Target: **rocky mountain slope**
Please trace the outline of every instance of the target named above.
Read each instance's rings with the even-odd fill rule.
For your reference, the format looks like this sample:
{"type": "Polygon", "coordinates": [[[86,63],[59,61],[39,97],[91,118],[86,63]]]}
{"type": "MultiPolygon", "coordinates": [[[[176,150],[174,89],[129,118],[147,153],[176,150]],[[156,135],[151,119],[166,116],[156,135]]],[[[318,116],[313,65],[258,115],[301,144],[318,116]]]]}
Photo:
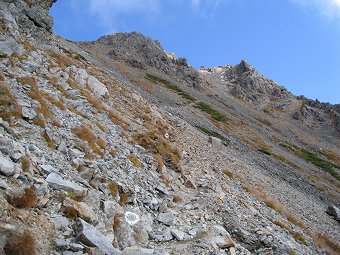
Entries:
{"type": "Polygon", "coordinates": [[[260,74],[244,60],[238,65],[195,70],[186,61],[164,51],[160,44],[137,33],[120,33],[103,37],[95,42],[73,43],[51,33],[52,19],[47,15],[53,0],[0,0],[0,254],[68,254],[163,254],[340,254],[339,213],[340,148],[339,137],[339,105],[329,105],[295,96],[260,74]]]}

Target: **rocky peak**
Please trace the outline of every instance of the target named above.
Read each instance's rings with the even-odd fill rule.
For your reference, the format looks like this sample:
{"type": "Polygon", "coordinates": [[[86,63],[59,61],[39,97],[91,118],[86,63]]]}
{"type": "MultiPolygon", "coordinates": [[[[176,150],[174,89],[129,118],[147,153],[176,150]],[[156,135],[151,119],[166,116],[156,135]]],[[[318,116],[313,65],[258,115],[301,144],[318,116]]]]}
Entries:
{"type": "Polygon", "coordinates": [[[174,54],[170,54],[164,50],[159,41],[150,38],[136,32],[129,33],[116,33],[106,36],[104,36],[94,42],[88,43],[82,43],[82,46],[91,47],[95,45],[100,46],[99,48],[104,54],[117,61],[124,62],[138,69],[155,69],[175,80],[197,89],[201,89],[203,82],[200,78],[196,69],[190,66],[185,58],[177,58],[174,54]]]}

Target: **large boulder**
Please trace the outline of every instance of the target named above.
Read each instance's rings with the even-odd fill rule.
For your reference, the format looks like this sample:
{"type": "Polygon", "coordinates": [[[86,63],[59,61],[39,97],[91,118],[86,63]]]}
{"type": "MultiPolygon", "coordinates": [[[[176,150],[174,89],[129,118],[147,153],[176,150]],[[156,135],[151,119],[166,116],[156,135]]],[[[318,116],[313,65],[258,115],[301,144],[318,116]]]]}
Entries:
{"type": "Polygon", "coordinates": [[[79,218],[78,218],[75,223],[73,227],[79,241],[80,241],[84,244],[90,247],[96,247],[98,248],[106,254],[109,255],[117,255],[121,254],[121,252],[113,247],[112,243],[111,243],[110,239],[105,236],[97,230],[94,227],[83,220],[79,218]]]}

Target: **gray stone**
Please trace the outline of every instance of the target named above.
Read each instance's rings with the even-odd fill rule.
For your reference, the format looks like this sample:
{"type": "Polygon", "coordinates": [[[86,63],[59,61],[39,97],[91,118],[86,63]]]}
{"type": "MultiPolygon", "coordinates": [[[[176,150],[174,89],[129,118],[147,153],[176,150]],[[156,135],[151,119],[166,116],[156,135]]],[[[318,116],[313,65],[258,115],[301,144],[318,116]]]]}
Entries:
{"type": "Polygon", "coordinates": [[[51,220],[54,224],[55,225],[55,229],[59,230],[64,231],[69,228],[70,222],[66,217],[60,215],[56,215],[51,217],[51,220]]]}
{"type": "Polygon", "coordinates": [[[168,212],[164,213],[160,213],[157,219],[160,222],[166,225],[171,225],[172,221],[175,219],[176,215],[172,212],[168,212]]]}
{"type": "Polygon", "coordinates": [[[22,54],[24,48],[20,45],[12,38],[10,38],[0,37],[0,56],[3,55],[11,56],[14,53],[22,54]]]}
{"type": "Polygon", "coordinates": [[[9,159],[1,155],[0,156],[0,173],[8,177],[14,175],[15,171],[15,164],[9,159]]]}
{"type": "Polygon", "coordinates": [[[80,244],[76,243],[70,243],[69,248],[70,250],[75,252],[82,251],[84,248],[84,246],[80,244]]]}
{"type": "Polygon", "coordinates": [[[60,189],[62,190],[71,192],[75,194],[76,195],[82,195],[86,194],[87,191],[88,190],[75,183],[70,181],[63,178],[59,175],[55,173],[50,173],[46,179],[46,180],[51,187],[55,189],[60,189]]]}
{"type": "Polygon", "coordinates": [[[68,151],[66,144],[63,140],[58,146],[57,150],[62,153],[66,155],[68,151]]]}
{"type": "Polygon", "coordinates": [[[24,119],[33,120],[36,116],[37,118],[37,114],[32,108],[28,107],[22,107],[22,116],[24,119]]]}
{"type": "Polygon", "coordinates": [[[78,239],[84,244],[91,247],[96,247],[103,251],[104,252],[109,255],[115,255],[122,254],[120,251],[113,247],[111,241],[105,236],[97,230],[94,227],[83,220],[79,218],[78,218],[75,223],[73,227],[78,239]]]}
{"type": "Polygon", "coordinates": [[[40,168],[47,174],[49,174],[53,172],[54,173],[58,173],[59,171],[52,166],[50,165],[40,165],[40,168]]]}
{"type": "Polygon", "coordinates": [[[0,189],[7,190],[8,189],[8,185],[6,181],[4,180],[0,180],[0,189]]]}
{"type": "Polygon", "coordinates": [[[327,213],[335,218],[335,220],[340,221],[340,209],[334,206],[329,206],[327,210],[327,213]]]}
{"type": "Polygon", "coordinates": [[[172,229],[171,232],[174,237],[178,240],[180,240],[178,241],[184,240],[185,234],[184,232],[176,229],[172,229]]]}
{"type": "Polygon", "coordinates": [[[126,255],[150,255],[154,254],[155,251],[153,249],[149,249],[138,247],[128,247],[124,249],[123,254],[126,255]]]}
{"type": "Polygon", "coordinates": [[[209,138],[209,143],[211,143],[214,148],[219,149],[222,147],[222,143],[221,139],[211,136],[209,138]]]}
{"type": "Polygon", "coordinates": [[[64,250],[68,250],[69,248],[70,243],[69,240],[65,239],[57,239],[53,241],[54,246],[59,250],[64,251],[64,250]]]}

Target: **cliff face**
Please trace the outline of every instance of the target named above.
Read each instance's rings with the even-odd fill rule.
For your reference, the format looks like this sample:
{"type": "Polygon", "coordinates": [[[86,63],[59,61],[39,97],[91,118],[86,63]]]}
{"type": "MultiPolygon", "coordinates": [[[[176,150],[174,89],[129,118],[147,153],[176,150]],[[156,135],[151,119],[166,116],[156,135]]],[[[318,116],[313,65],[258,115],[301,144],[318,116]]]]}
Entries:
{"type": "Polygon", "coordinates": [[[18,36],[18,30],[20,29],[27,32],[31,31],[33,36],[41,29],[51,31],[53,24],[53,19],[49,15],[49,10],[52,5],[57,1],[55,0],[0,0],[0,15],[3,29],[7,30],[10,34],[18,36]]]}

